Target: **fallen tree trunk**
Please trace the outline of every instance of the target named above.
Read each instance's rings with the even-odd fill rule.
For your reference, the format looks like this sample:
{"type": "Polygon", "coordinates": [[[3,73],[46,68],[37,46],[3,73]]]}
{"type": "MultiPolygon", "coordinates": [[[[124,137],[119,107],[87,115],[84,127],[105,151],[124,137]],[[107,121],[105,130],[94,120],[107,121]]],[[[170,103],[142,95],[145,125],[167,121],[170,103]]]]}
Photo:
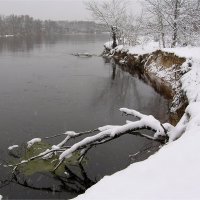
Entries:
{"type": "Polygon", "coordinates": [[[79,152],[80,156],[78,158],[78,162],[81,163],[84,157],[87,153],[92,147],[106,143],[122,136],[126,134],[129,134],[138,136],[143,137],[149,140],[157,141],[164,144],[168,141],[169,137],[168,133],[174,128],[171,124],[166,123],[162,124],[156,119],[151,115],[145,115],[137,111],[124,108],[119,109],[123,114],[132,116],[137,118],[137,121],[126,121],[126,124],[122,125],[107,125],[93,130],[82,132],[77,133],[72,131],[68,131],[64,133],[48,137],[42,138],[44,139],[38,138],[33,139],[27,143],[27,148],[30,148],[35,143],[52,138],[56,137],[65,136],[65,138],[59,144],[51,146],[51,149],[47,149],[39,154],[13,165],[8,165],[9,167],[13,167],[15,171],[19,166],[20,166],[30,162],[37,159],[49,159],[56,155],[57,162],[55,166],[54,171],[55,171],[62,165],[64,161],[72,156],[75,152],[79,152]],[[67,146],[67,142],[72,139],[78,137],[92,133],[96,133],[94,132],[99,132],[94,135],[85,138],[71,146],[67,146]],[[148,135],[138,132],[138,131],[143,129],[147,129],[154,132],[153,136],[148,135]]]}

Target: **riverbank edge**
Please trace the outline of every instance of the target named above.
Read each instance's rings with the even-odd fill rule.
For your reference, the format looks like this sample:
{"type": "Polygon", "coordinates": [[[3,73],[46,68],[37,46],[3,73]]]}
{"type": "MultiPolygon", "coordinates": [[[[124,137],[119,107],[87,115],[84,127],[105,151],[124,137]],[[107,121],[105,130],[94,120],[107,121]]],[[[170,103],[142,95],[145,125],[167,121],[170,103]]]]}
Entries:
{"type": "Polygon", "coordinates": [[[154,89],[156,91],[162,95],[167,99],[171,100],[171,104],[169,110],[169,122],[174,125],[176,125],[184,114],[185,110],[188,105],[188,101],[187,97],[183,91],[181,85],[181,78],[188,70],[190,66],[190,61],[184,57],[177,56],[173,53],[168,52],[161,50],[157,50],[147,53],[140,54],[134,53],[129,53],[127,49],[122,46],[118,46],[114,49],[109,49],[105,47],[104,52],[103,50],[102,56],[105,58],[113,59],[122,69],[130,73],[130,74],[139,73],[141,79],[143,79],[147,84],[151,85],[154,89]]]}

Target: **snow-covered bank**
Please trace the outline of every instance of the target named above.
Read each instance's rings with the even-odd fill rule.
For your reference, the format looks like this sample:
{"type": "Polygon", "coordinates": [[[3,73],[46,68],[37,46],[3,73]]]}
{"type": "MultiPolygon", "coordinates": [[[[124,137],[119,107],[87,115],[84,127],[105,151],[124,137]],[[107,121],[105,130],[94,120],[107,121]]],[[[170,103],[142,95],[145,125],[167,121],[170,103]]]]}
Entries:
{"type": "MultiPolygon", "coordinates": [[[[194,61],[189,55],[187,58],[183,52],[186,51],[179,48],[179,51],[183,53],[179,55],[174,54],[174,51],[170,52],[171,49],[158,49],[158,43],[154,42],[150,42],[143,46],[139,45],[131,47],[120,45],[113,49],[109,49],[110,43],[105,43],[105,50],[103,56],[110,58],[112,58],[123,67],[125,66],[125,70],[129,71],[131,73],[135,74],[136,71],[139,71],[142,79],[153,87],[155,90],[169,99],[173,99],[170,108],[171,113],[170,118],[170,122],[174,125],[176,124],[183,114],[185,109],[188,104],[187,100],[184,95],[181,89],[180,77],[191,69],[191,67],[194,63],[194,61]]],[[[194,49],[196,53],[196,48],[194,49]]]]}
{"type": "Polygon", "coordinates": [[[198,152],[200,151],[200,73],[200,54],[198,55],[200,48],[179,48],[175,49],[165,49],[165,51],[172,52],[176,54],[193,60],[191,70],[184,75],[181,79],[182,87],[188,99],[189,103],[182,118],[175,128],[171,133],[172,137],[176,138],[180,134],[184,133],[178,140],[171,142],[166,145],[158,152],[144,161],[133,164],[126,169],[116,173],[114,175],[105,177],[95,185],[86,191],[86,193],[77,197],[76,199],[86,200],[105,199],[113,200],[114,199],[125,199],[123,200],[135,199],[200,199],[200,192],[199,188],[200,182],[200,156],[198,152]]]}

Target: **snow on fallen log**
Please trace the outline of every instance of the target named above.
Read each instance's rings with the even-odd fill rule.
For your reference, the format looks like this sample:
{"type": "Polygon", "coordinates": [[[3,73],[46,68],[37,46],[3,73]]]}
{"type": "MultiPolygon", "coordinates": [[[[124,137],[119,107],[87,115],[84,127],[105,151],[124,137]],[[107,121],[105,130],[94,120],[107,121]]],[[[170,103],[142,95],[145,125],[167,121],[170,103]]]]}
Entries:
{"type": "Polygon", "coordinates": [[[69,158],[77,152],[80,156],[76,159],[81,163],[84,157],[87,153],[92,147],[106,143],[111,141],[126,134],[129,134],[142,137],[150,140],[157,141],[162,143],[166,143],[168,141],[170,134],[167,134],[175,129],[170,123],[161,124],[160,121],[155,118],[151,115],[146,115],[139,112],[138,111],[125,108],[120,109],[121,112],[139,119],[135,121],[128,121],[123,125],[108,125],[97,128],[97,129],[81,132],[68,131],[64,133],[55,135],[49,137],[41,138],[35,138],[27,142],[27,148],[32,147],[35,143],[39,143],[44,140],[51,139],[57,137],[66,136],[60,143],[54,145],[53,144],[51,148],[47,149],[39,154],[32,157],[26,160],[24,160],[17,164],[13,165],[9,165],[9,167],[14,167],[15,170],[19,166],[27,163],[36,159],[44,159],[46,160],[52,158],[55,154],[57,157],[57,163],[55,167],[54,171],[58,169],[64,161],[64,160],[69,158]],[[71,139],[75,138],[89,134],[95,133],[96,131],[97,133],[91,136],[86,137],[80,141],[76,143],[71,146],[67,146],[67,144],[71,139]],[[155,135],[151,136],[138,131],[143,129],[147,129],[153,131],[155,135]]]}
{"type": "Polygon", "coordinates": [[[17,145],[13,145],[9,147],[8,148],[9,152],[10,151],[14,149],[20,147],[17,145]]]}
{"type": "Polygon", "coordinates": [[[41,142],[41,138],[35,138],[27,142],[27,148],[29,148],[36,143],[37,143],[41,142]]]}
{"type": "Polygon", "coordinates": [[[121,136],[125,134],[133,132],[137,130],[146,129],[150,129],[154,131],[155,132],[154,137],[155,139],[159,137],[160,136],[167,136],[166,131],[163,125],[156,119],[151,115],[148,116],[140,113],[140,112],[133,110],[132,110],[125,108],[121,108],[120,111],[124,113],[132,115],[137,117],[141,120],[132,122],[130,120],[127,124],[120,126],[113,126],[109,125],[102,127],[99,128],[100,131],[101,132],[93,136],[89,137],[88,137],[79,142],[75,144],[70,148],[65,151],[60,155],[59,159],[62,160],[65,158],[67,158],[73,154],[74,152],[83,148],[87,148],[95,143],[98,144],[99,141],[104,141],[117,137],[121,136]]]}

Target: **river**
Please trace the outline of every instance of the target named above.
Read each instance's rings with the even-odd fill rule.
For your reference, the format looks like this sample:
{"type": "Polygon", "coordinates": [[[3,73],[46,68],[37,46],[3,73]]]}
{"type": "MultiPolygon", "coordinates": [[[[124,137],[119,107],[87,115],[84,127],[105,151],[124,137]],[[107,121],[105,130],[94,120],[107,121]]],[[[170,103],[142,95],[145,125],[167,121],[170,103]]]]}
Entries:
{"type": "MultiPolygon", "coordinates": [[[[14,38],[0,39],[0,154],[1,162],[8,159],[8,146],[22,143],[36,137],[43,137],[62,133],[68,130],[79,131],[88,130],[109,124],[115,125],[125,123],[127,118],[121,115],[118,108],[125,107],[132,108],[144,113],[153,115],[163,121],[168,119],[167,113],[169,101],[153,90],[153,88],[145,83],[136,76],[132,76],[115,65],[98,56],[94,56],[89,58],[83,58],[70,55],[74,53],[88,52],[96,55],[100,55],[103,49],[103,43],[109,39],[107,35],[78,35],[71,36],[40,38],[33,39],[29,38],[25,39],[14,38]]],[[[88,153],[87,162],[83,165],[84,169],[78,169],[82,174],[86,187],[101,179],[103,176],[108,175],[125,168],[132,162],[129,155],[137,153],[140,149],[152,144],[151,142],[139,137],[128,135],[93,149],[88,153]]],[[[43,187],[48,185],[49,188],[56,188],[61,182],[48,174],[37,174],[32,177],[26,177],[31,184],[41,188],[40,190],[10,182],[2,187],[0,186],[0,194],[9,199],[68,199],[76,196],[81,192],[68,189],[66,190],[62,188],[62,192],[42,190],[43,187]]],[[[0,166],[0,181],[5,180],[7,175],[7,170],[0,166]]]]}

